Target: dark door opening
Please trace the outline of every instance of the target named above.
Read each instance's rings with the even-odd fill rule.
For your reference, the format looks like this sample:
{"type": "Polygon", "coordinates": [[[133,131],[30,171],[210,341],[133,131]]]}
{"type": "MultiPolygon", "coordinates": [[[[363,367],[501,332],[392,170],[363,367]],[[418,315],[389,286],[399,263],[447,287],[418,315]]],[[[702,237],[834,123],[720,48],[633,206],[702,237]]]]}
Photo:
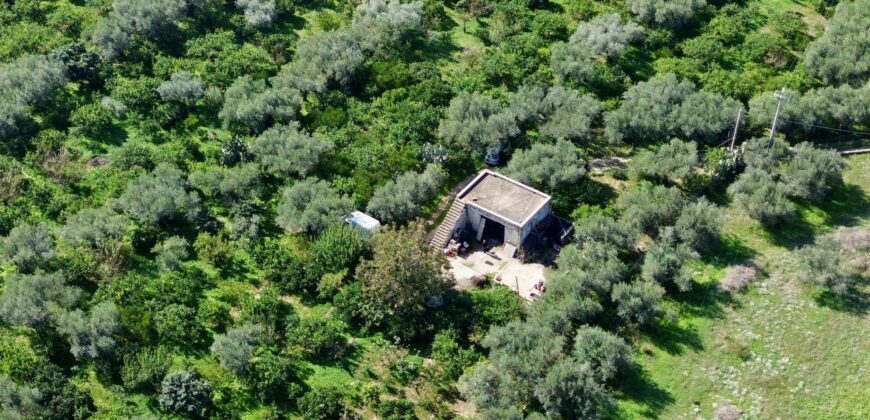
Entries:
{"type": "Polygon", "coordinates": [[[489,239],[498,243],[504,243],[505,230],[505,226],[502,224],[485,217],[484,216],[485,221],[486,221],[482,237],[489,239]]]}

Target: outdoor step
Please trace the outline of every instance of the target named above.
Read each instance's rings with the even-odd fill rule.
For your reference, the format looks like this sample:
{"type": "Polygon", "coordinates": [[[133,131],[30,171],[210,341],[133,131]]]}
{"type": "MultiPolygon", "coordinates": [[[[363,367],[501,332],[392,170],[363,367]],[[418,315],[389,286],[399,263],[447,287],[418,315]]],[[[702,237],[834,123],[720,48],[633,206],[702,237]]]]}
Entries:
{"type": "Polygon", "coordinates": [[[442,248],[449,242],[452,231],[455,229],[457,223],[462,216],[465,210],[465,203],[458,201],[454,201],[451,205],[440,225],[435,230],[430,243],[433,247],[442,248]]]}

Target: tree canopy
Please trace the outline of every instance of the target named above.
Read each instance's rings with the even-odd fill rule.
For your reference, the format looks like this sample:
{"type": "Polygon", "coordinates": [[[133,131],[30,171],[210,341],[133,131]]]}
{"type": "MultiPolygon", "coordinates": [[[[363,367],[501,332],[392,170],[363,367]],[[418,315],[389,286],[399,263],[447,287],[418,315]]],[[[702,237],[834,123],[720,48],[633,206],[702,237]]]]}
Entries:
{"type": "Polygon", "coordinates": [[[382,229],[375,237],[373,246],[374,252],[371,260],[363,260],[356,269],[356,277],[360,282],[362,293],[359,298],[365,302],[362,315],[367,325],[385,328],[390,335],[403,339],[410,339],[424,332],[420,330],[429,308],[442,299],[444,294],[449,287],[448,279],[443,272],[444,258],[437,251],[432,249],[424,239],[423,227],[419,224],[412,224],[407,227],[382,229]]]}
{"type": "Polygon", "coordinates": [[[330,225],[342,222],[341,217],[349,212],[351,205],[348,199],[333,192],[325,181],[310,178],[297,182],[284,190],[281,201],[278,206],[276,220],[281,227],[290,232],[318,233],[330,225]]]}
{"type": "Polygon", "coordinates": [[[870,59],[865,52],[870,46],[870,42],[865,35],[870,29],[870,21],[868,17],[870,13],[870,2],[863,0],[839,3],[824,33],[807,47],[805,57],[805,64],[810,73],[828,83],[835,84],[853,83],[866,81],[870,73],[870,59]]]}
{"type": "Polygon", "coordinates": [[[570,41],[583,47],[596,56],[612,59],[620,57],[628,45],[643,38],[644,31],[642,27],[631,21],[624,22],[618,13],[600,15],[587,22],[581,22],[576,31],[570,36],[570,41]]]}
{"type": "Polygon", "coordinates": [[[568,185],[576,184],[586,175],[585,162],[580,158],[574,145],[567,140],[560,140],[553,144],[537,143],[529,149],[516,152],[511,159],[506,168],[507,174],[518,181],[540,188],[551,190],[568,185]]]}
{"type": "Polygon", "coordinates": [[[741,106],[736,100],[716,94],[696,90],[695,84],[687,80],[680,80],[675,74],[669,73],[662,76],[632,86],[623,96],[624,101],[620,107],[605,116],[605,123],[608,136],[615,141],[622,140],[642,143],[682,135],[688,138],[704,141],[714,141],[729,128],[737,111],[741,106]]]}

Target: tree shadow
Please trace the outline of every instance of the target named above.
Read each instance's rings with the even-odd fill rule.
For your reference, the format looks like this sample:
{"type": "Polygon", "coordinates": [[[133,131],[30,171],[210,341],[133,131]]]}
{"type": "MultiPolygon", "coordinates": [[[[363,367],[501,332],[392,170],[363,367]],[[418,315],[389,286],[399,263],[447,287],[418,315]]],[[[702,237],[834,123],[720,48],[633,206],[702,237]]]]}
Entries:
{"type": "Polygon", "coordinates": [[[831,190],[824,200],[815,206],[827,214],[827,223],[846,226],[856,225],[863,219],[870,217],[870,199],[860,186],[852,184],[843,184],[831,190]]]}
{"type": "Polygon", "coordinates": [[[649,50],[638,48],[630,47],[625,50],[623,56],[618,59],[617,63],[632,80],[646,80],[652,77],[655,73],[655,69],[653,65],[655,58],[649,50]]]}
{"type": "Polygon", "coordinates": [[[815,226],[810,223],[803,217],[798,216],[772,227],[765,227],[765,232],[768,239],[773,243],[791,250],[812,243],[815,237],[815,226]]]}
{"type": "Polygon", "coordinates": [[[227,279],[234,279],[245,282],[248,276],[251,272],[250,267],[238,258],[235,255],[227,260],[219,263],[221,264],[217,268],[222,278],[227,279]]]}
{"type": "Polygon", "coordinates": [[[736,234],[722,234],[716,241],[708,246],[709,251],[702,256],[701,261],[718,268],[722,268],[734,265],[744,264],[758,256],[758,252],[744,244],[736,234]]]}
{"type": "MultiPolygon", "coordinates": [[[[622,379],[616,388],[618,398],[632,401],[644,407],[642,415],[647,418],[658,418],[664,409],[675,401],[674,397],[666,390],[662,388],[651,379],[647,373],[639,365],[633,365],[622,375],[622,379]]],[[[621,418],[620,413],[612,412],[606,418],[621,418]]]]}
{"type": "Polygon", "coordinates": [[[411,59],[417,61],[432,61],[442,59],[452,62],[456,61],[454,54],[461,49],[455,44],[450,36],[449,32],[434,32],[435,35],[428,38],[424,41],[421,40],[413,45],[414,49],[409,49],[410,53],[405,55],[411,55],[411,59]]]}
{"type": "Polygon", "coordinates": [[[862,316],[867,314],[870,309],[870,294],[862,290],[850,290],[846,295],[838,295],[826,290],[814,297],[815,302],[820,306],[826,307],[836,311],[862,316]]]}
{"type": "Polygon", "coordinates": [[[731,306],[739,305],[733,298],[731,294],[720,289],[717,282],[708,282],[700,284],[694,284],[691,290],[675,296],[675,299],[681,303],[681,314],[687,315],[694,318],[701,317],[711,319],[724,317],[723,307],[726,305],[731,306]]]}
{"type": "Polygon", "coordinates": [[[680,355],[684,353],[687,348],[697,351],[703,350],[703,344],[701,340],[700,335],[694,327],[684,327],[680,326],[675,322],[665,321],[657,324],[646,329],[646,335],[654,345],[672,355],[680,355]]]}
{"type": "Polygon", "coordinates": [[[365,352],[365,348],[351,340],[337,353],[330,358],[318,358],[311,361],[320,366],[327,367],[339,368],[351,373],[353,373],[362,361],[365,352]]]}
{"type": "Polygon", "coordinates": [[[815,204],[797,203],[798,216],[787,221],[775,227],[765,228],[769,239],[776,244],[790,249],[794,249],[812,243],[819,226],[853,226],[870,217],[870,198],[859,186],[852,184],[843,184],[834,188],[821,200],[815,204]],[[814,217],[820,219],[811,221],[807,219],[814,217]]]}

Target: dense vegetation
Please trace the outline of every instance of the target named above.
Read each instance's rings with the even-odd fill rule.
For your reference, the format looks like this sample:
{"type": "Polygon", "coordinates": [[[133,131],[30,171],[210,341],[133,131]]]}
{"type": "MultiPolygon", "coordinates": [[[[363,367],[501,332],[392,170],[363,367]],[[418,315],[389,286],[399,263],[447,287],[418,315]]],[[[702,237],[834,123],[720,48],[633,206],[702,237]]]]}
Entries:
{"type": "MultiPolygon", "coordinates": [[[[463,414],[491,418],[593,418],[618,412],[618,401],[640,383],[635,351],[645,339],[671,340],[672,307],[690,299],[700,286],[697,267],[732,253],[722,231],[726,207],[750,216],[772,235],[843,189],[845,163],[838,153],[818,146],[835,129],[859,132],[870,127],[869,1],[812,1],[812,7],[782,8],[765,1],[644,0],[557,2],[526,0],[401,1],[181,0],[17,0],[0,6],[0,417],[68,418],[177,416],[199,418],[447,418],[463,414]],[[562,249],[549,273],[548,292],[530,306],[497,284],[464,291],[453,290],[443,257],[424,241],[442,209],[440,195],[479,168],[492,148],[502,151],[504,172],[553,195],[556,212],[575,221],[575,241],[562,249]],[[352,209],[366,210],[386,224],[378,235],[364,235],[341,220],[352,209]],[[591,158],[633,156],[628,169],[593,178],[586,164],[591,158]],[[777,135],[769,141],[766,132],[776,106],[773,90],[788,94],[777,135]],[[736,150],[719,148],[734,134],[744,143],[736,150]],[[733,134],[738,111],[747,117],[733,134]]],[[[854,229],[801,242],[794,274],[843,305],[860,298],[867,276],[868,234],[854,229]]],[[[754,276],[753,268],[741,267],[733,276],[754,276]]],[[[736,278],[733,291],[750,283],[736,278]]]]}

